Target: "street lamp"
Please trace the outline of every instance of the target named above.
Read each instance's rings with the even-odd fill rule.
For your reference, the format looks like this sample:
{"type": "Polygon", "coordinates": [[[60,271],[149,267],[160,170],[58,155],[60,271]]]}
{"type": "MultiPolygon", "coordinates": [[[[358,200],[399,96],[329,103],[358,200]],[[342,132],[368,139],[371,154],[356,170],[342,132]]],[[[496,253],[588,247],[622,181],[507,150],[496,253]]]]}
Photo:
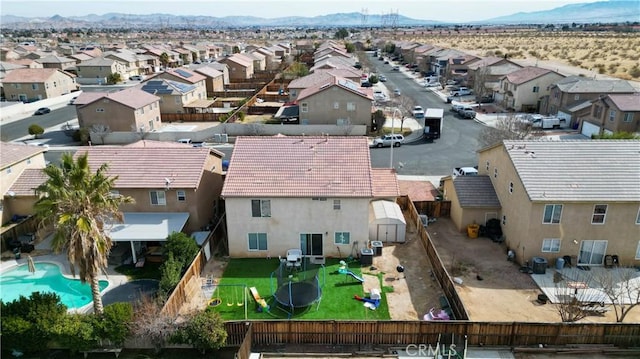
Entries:
{"type": "Polygon", "coordinates": [[[396,111],[400,112],[400,116],[402,117],[402,113],[396,106],[393,110],[392,115],[391,138],[391,141],[390,146],[391,150],[390,151],[390,168],[394,168],[393,163],[393,151],[395,143],[394,140],[394,125],[395,115],[396,111]]]}

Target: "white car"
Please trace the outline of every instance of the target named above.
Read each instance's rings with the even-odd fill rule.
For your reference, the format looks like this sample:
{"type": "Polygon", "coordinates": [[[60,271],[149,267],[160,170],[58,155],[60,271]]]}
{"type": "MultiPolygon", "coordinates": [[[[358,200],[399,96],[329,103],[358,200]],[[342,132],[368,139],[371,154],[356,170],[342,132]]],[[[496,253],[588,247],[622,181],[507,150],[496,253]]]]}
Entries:
{"type": "Polygon", "coordinates": [[[401,94],[401,93],[400,89],[396,89],[398,88],[394,89],[394,95],[396,96],[400,96],[401,94]]]}
{"type": "Polygon", "coordinates": [[[384,135],[378,138],[374,139],[372,146],[380,148],[383,147],[388,147],[392,145],[394,146],[392,147],[400,147],[404,141],[404,139],[403,135],[397,134],[387,134],[389,135],[384,135]]]}
{"type": "Polygon", "coordinates": [[[451,91],[451,93],[450,94],[455,97],[462,96],[464,96],[472,94],[472,92],[469,88],[465,87],[460,87],[459,89],[451,91]]]}

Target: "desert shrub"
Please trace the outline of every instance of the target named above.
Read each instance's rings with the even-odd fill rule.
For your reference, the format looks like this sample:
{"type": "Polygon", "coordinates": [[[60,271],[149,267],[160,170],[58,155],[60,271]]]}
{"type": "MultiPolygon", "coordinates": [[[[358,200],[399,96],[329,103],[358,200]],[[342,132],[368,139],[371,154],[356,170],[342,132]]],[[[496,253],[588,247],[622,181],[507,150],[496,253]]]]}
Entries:
{"type": "Polygon", "coordinates": [[[28,133],[36,138],[44,133],[44,129],[39,125],[37,124],[33,124],[28,127],[28,133]]]}
{"type": "Polygon", "coordinates": [[[159,284],[159,294],[162,298],[166,299],[179,282],[181,277],[181,264],[174,258],[172,253],[169,253],[169,255],[160,268],[161,278],[159,284]]]}
{"type": "Polygon", "coordinates": [[[227,333],[225,329],[224,322],[217,311],[201,311],[191,315],[176,332],[171,341],[176,343],[185,344],[190,344],[196,349],[200,350],[203,354],[207,351],[217,350],[223,347],[227,338],[227,333]]]}
{"type": "Polygon", "coordinates": [[[171,254],[180,266],[180,272],[183,272],[191,264],[199,250],[199,248],[195,240],[191,237],[182,232],[173,232],[168,236],[163,249],[163,254],[167,259],[171,254]]]}
{"type": "Polygon", "coordinates": [[[635,65],[633,68],[628,71],[628,73],[631,77],[635,78],[639,78],[640,76],[640,67],[637,66],[639,65],[635,65]]]}
{"type": "Polygon", "coordinates": [[[244,121],[244,120],[246,116],[244,112],[241,111],[237,113],[238,120],[241,122],[244,121]]]}

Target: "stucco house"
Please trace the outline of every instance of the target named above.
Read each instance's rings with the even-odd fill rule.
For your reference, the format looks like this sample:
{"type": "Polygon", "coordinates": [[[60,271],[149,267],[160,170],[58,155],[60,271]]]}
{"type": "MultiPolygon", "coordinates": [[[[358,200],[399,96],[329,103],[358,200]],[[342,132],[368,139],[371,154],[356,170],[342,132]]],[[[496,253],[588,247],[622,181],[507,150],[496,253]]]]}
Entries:
{"type": "Polygon", "coordinates": [[[200,67],[194,68],[194,72],[205,76],[205,84],[207,92],[207,97],[214,97],[213,92],[219,92],[224,91],[224,73],[215,69],[215,68],[211,66],[206,65],[200,67]]]}
{"type": "Polygon", "coordinates": [[[84,153],[88,154],[89,165],[93,170],[105,163],[109,164],[108,176],[119,176],[115,182],[113,194],[133,197],[136,203],[124,204],[120,209],[124,215],[124,223],[114,225],[110,232],[113,241],[124,248],[125,253],[130,253],[135,263],[144,246],[161,244],[171,232],[183,232],[187,234],[202,230],[218,215],[218,200],[222,185],[222,153],[214,149],[200,148],[174,143],[147,141],[141,141],[125,146],[98,146],[82,148],[75,153],[76,158],[84,153]]]}
{"type": "Polygon", "coordinates": [[[305,256],[310,256],[316,259],[348,253],[363,248],[369,239],[370,211],[373,202],[385,199],[394,203],[400,192],[394,170],[371,168],[368,144],[366,137],[287,137],[283,136],[265,137],[255,136],[237,137],[222,192],[225,203],[229,251],[230,257],[276,257],[284,254],[289,248],[300,248],[305,256]]]}
{"type": "Polygon", "coordinates": [[[594,134],[599,135],[604,133],[609,134],[616,132],[625,132],[636,133],[640,132],[640,93],[635,93],[631,94],[611,94],[604,96],[592,101],[591,105],[588,109],[588,115],[584,117],[579,129],[582,134],[589,137],[594,134]]]}
{"type": "Polygon", "coordinates": [[[53,68],[62,70],[66,70],[71,67],[72,67],[76,64],[76,60],[72,58],[65,57],[53,55],[48,56],[35,60],[40,63],[41,63],[43,68],[53,68]]]}
{"type": "Polygon", "coordinates": [[[500,79],[506,75],[522,68],[522,66],[516,63],[502,57],[488,57],[471,63],[467,66],[468,70],[467,82],[467,86],[474,89],[475,93],[480,96],[484,96],[489,95],[493,96],[493,92],[498,90],[499,88],[500,79]]]}
{"type": "Polygon", "coordinates": [[[70,93],[78,89],[74,75],[62,70],[49,68],[50,69],[39,69],[25,68],[23,69],[15,69],[7,73],[3,81],[3,86],[5,95],[8,100],[28,102],[57,97],[66,94],[70,93]]]}
{"type": "Polygon", "coordinates": [[[94,58],[90,60],[82,62],[76,65],[76,69],[79,82],[83,84],[106,84],[110,75],[119,74],[122,80],[127,80],[129,77],[129,72],[126,64],[117,60],[110,58],[98,57],[100,58],[94,58]]]}
{"type": "Polygon", "coordinates": [[[187,113],[188,109],[186,108],[187,104],[198,101],[198,90],[196,86],[181,82],[164,79],[156,79],[154,78],[143,82],[140,88],[141,90],[160,98],[160,112],[164,114],[174,114],[187,113]]]}
{"type": "Polygon", "coordinates": [[[200,74],[188,69],[184,68],[171,68],[159,73],[151,79],[157,80],[158,79],[165,79],[185,83],[196,87],[195,98],[199,100],[207,98],[206,91],[207,91],[205,82],[206,78],[204,75],[200,74]]]}
{"type": "Polygon", "coordinates": [[[309,87],[311,87],[320,83],[325,83],[335,77],[340,77],[351,81],[357,84],[360,83],[362,72],[354,68],[350,69],[341,69],[319,70],[310,74],[293,80],[286,86],[289,94],[289,101],[295,101],[301,91],[309,87]]]}
{"type": "Polygon", "coordinates": [[[627,81],[621,80],[599,80],[577,76],[571,76],[565,78],[550,86],[549,96],[544,98],[542,106],[541,113],[547,113],[566,120],[567,123],[574,123],[589,110],[591,102],[599,97],[609,94],[632,94],[637,91],[627,81]]]}
{"type": "MultiPolygon", "coordinates": [[[[25,216],[34,214],[33,205],[37,199],[34,189],[42,182],[43,175],[41,170],[47,165],[44,157],[45,147],[4,142],[0,142],[0,192],[0,216],[3,224],[8,223],[14,215],[25,216]],[[41,180],[32,181],[34,178],[41,178],[41,180]]],[[[2,233],[4,238],[5,228],[3,227],[2,233]]],[[[15,239],[15,235],[8,233],[12,235],[15,239]]]]}
{"type": "Polygon", "coordinates": [[[74,101],[80,128],[87,128],[92,134],[92,141],[97,144],[102,142],[94,138],[93,129],[100,129],[100,132],[149,132],[161,127],[160,106],[160,98],[137,88],[129,88],[115,92],[84,92],[74,101]]]}
{"type": "Polygon", "coordinates": [[[517,111],[528,112],[539,112],[542,100],[549,94],[549,90],[551,85],[561,80],[564,76],[554,71],[544,68],[529,66],[512,72],[504,76],[500,81],[498,90],[494,94],[495,100],[500,103],[506,108],[517,111]]]}
{"type": "Polygon", "coordinates": [[[445,179],[444,200],[452,200],[452,219],[461,231],[474,221],[478,224],[485,224],[485,218],[499,218],[507,247],[513,250],[519,263],[531,262],[533,257],[543,257],[551,264],[559,257],[570,256],[578,262],[572,265],[593,266],[603,266],[606,255],[617,256],[621,265],[637,267],[640,263],[640,188],[638,180],[640,176],[640,140],[584,140],[580,141],[506,141],[479,151],[479,177],[481,182],[491,181],[492,189],[485,182],[482,188],[476,188],[476,197],[486,197],[478,203],[485,207],[466,208],[454,202],[461,202],[473,187],[461,186],[465,183],[479,184],[463,176],[445,179]],[[459,208],[462,214],[453,216],[455,206],[459,208]],[[468,210],[476,213],[472,215],[466,214],[468,210]]]}
{"type": "Polygon", "coordinates": [[[254,65],[252,60],[250,61],[243,57],[238,56],[234,55],[227,57],[219,59],[218,62],[226,65],[229,69],[229,78],[231,82],[237,81],[241,81],[249,79],[253,77],[254,71],[254,65]]]}
{"type": "Polygon", "coordinates": [[[366,125],[368,132],[371,128],[371,118],[373,99],[373,92],[371,88],[363,88],[351,81],[343,78],[333,77],[304,89],[299,92],[296,102],[299,106],[300,124],[327,124],[343,126],[360,125],[366,125]]]}

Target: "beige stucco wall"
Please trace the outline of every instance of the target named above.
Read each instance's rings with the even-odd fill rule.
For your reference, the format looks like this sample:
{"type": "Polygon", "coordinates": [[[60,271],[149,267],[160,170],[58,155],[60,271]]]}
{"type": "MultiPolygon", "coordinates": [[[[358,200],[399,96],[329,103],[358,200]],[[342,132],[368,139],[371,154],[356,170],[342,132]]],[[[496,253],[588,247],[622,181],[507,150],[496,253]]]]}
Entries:
{"type": "Polygon", "coordinates": [[[128,80],[128,74],[127,69],[125,65],[116,61],[110,65],[112,66],[86,66],[78,65],[77,68],[78,78],[107,78],[109,75],[117,73],[121,75],[122,80],[128,80]]]}
{"type": "Polygon", "coordinates": [[[488,219],[497,218],[500,212],[499,208],[463,208],[460,206],[458,198],[453,185],[453,181],[451,176],[444,181],[444,192],[445,190],[444,200],[451,201],[450,217],[459,231],[466,233],[468,225],[474,223],[484,225],[488,219]]]}
{"type": "Polygon", "coordinates": [[[33,213],[33,200],[27,200],[25,201],[23,197],[17,197],[13,198],[7,195],[7,192],[24,171],[26,169],[40,169],[46,166],[44,155],[44,153],[39,153],[25,160],[12,165],[12,166],[3,168],[0,174],[0,195],[3,196],[2,201],[2,205],[0,208],[0,218],[2,219],[2,223],[6,223],[10,219],[13,214],[25,215],[33,213]]]}
{"type": "Polygon", "coordinates": [[[10,100],[19,100],[20,95],[26,95],[26,98],[30,100],[51,98],[67,94],[78,89],[75,80],[75,78],[67,74],[57,71],[43,83],[5,83],[3,87],[4,89],[6,98],[10,100]]]}
{"type": "Polygon", "coordinates": [[[300,247],[300,233],[323,234],[323,256],[332,256],[345,255],[351,252],[354,241],[358,241],[359,248],[365,245],[368,238],[368,213],[369,199],[363,198],[353,199],[341,198],[341,210],[333,210],[333,198],[329,198],[325,201],[315,201],[310,198],[227,198],[225,202],[229,249],[230,257],[275,257],[285,254],[287,249],[300,247]],[[271,216],[267,218],[252,218],[251,199],[271,199],[271,216]],[[248,251],[248,233],[267,233],[268,251],[248,251]],[[335,232],[349,232],[351,243],[347,245],[335,245],[334,240],[335,232]]]}
{"type": "Polygon", "coordinates": [[[299,100],[300,108],[300,120],[301,124],[337,124],[338,119],[349,120],[351,125],[365,125],[370,128],[371,122],[371,118],[372,100],[335,86],[303,99],[299,100]],[[355,103],[355,111],[350,111],[347,110],[347,103],[355,103]],[[308,104],[308,112],[303,112],[304,103],[308,104]]]}
{"type": "Polygon", "coordinates": [[[499,219],[506,217],[506,222],[502,226],[507,246],[516,252],[518,260],[524,255],[524,260],[530,260],[534,256],[546,258],[551,266],[557,257],[567,255],[579,255],[580,244],[585,240],[608,240],[606,254],[618,254],[622,265],[639,265],[640,261],[634,259],[640,236],[640,225],[635,224],[640,206],[640,202],[631,202],[619,203],[606,201],[594,202],[559,201],[535,202],[530,201],[503,146],[499,146],[479,153],[479,174],[489,174],[502,206],[499,219]],[[547,204],[563,204],[561,220],[559,224],[543,224],[544,206],[547,204]],[[605,224],[590,224],[595,204],[608,204],[605,224]],[[542,253],[543,239],[557,238],[561,239],[561,247],[559,253],[542,253]],[[509,193],[509,181],[514,183],[513,193],[509,193]],[[489,161],[489,171],[486,170],[486,161],[489,161]],[[498,169],[498,177],[493,175],[496,168],[498,169]]]}
{"type": "Polygon", "coordinates": [[[228,66],[229,70],[229,81],[234,82],[231,80],[243,80],[248,79],[252,77],[254,72],[253,67],[253,63],[246,67],[240,65],[232,61],[219,61],[224,63],[228,66]]]}
{"type": "Polygon", "coordinates": [[[135,110],[129,107],[114,101],[103,99],[79,108],[77,110],[79,125],[83,128],[89,128],[95,125],[105,125],[109,127],[110,131],[131,132],[143,128],[147,131],[151,130],[150,122],[155,130],[161,126],[159,101],[135,110]]]}
{"type": "Polygon", "coordinates": [[[563,78],[563,76],[552,72],[539,77],[523,84],[518,85],[513,91],[515,100],[514,107],[516,110],[520,110],[523,105],[536,105],[541,98],[549,95],[549,91],[548,88],[553,84],[563,78]],[[538,92],[532,92],[535,85],[539,88],[538,92]]]}

